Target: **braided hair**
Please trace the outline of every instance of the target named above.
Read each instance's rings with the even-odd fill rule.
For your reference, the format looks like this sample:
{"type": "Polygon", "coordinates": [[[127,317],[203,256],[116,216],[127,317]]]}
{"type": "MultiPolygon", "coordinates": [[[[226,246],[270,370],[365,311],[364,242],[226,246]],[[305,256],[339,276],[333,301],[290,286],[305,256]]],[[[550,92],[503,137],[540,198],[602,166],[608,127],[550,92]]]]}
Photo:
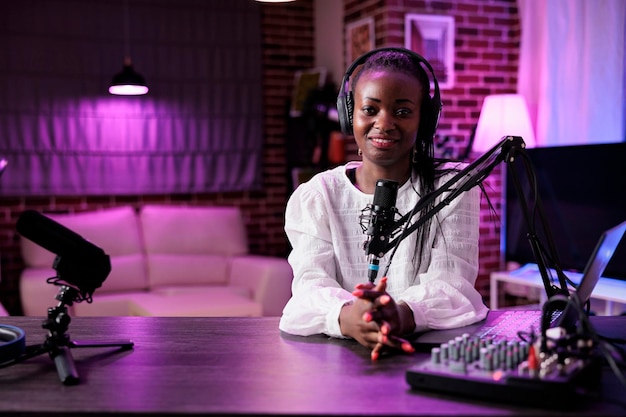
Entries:
{"type": "MultiPolygon", "coordinates": [[[[428,132],[421,127],[425,118],[434,117],[431,111],[432,105],[430,95],[430,80],[426,71],[416,56],[396,50],[383,50],[372,55],[365,61],[354,78],[352,84],[353,89],[357,84],[361,75],[369,71],[398,71],[417,78],[422,87],[422,93],[420,111],[420,122],[414,147],[412,162],[412,175],[417,181],[422,192],[421,196],[427,195],[435,190],[435,179],[451,171],[451,169],[441,169],[442,164],[448,160],[434,158],[434,132],[428,132]]],[[[417,230],[416,250],[414,254],[415,259],[420,259],[427,241],[428,234],[434,217],[430,217],[417,230]]],[[[432,210],[436,203],[432,201],[420,211],[420,217],[432,210]]]]}

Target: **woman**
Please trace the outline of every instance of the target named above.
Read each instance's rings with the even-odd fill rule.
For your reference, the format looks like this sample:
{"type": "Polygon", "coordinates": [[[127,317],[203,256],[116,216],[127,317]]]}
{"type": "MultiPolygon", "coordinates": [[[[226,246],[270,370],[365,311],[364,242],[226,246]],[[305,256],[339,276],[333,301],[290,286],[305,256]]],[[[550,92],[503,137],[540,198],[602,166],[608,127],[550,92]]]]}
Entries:
{"type": "MultiPolygon", "coordinates": [[[[285,218],[285,230],[293,249],[288,258],[294,272],[292,297],[284,308],[279,327],[284,332],[300,335],[323,334],[340,338],[352,338],[371,350],[371,356],[374,361],[384,352],[398,350],[411,353],[414,349],[406,338],[415,332],[464,326],[483,319],[488,311],[474,286],[478,269],[478,248],[480,193],[476,188],[463,193],[379,259],[388,273],[372,283],[367,282],[368,261],[362,245],[366,239],[359,218],[372,199],[378,179],[392,180],[399,184],[395,206],[400,214],[410,213],[422,196],[436,189],[458,170],[458,166],[433,158],[433,140],[440,109],[436,78],[434,98],[430,96],[430,79],[421,64],[432,70],[427,62],[417,54],[401,48],[383,48],[364,55],[350,67],[342,83],[344,87],[355,66],[362,65],[351,83],[351,92],[339,94],[338,107],[343,131],[354,135],[362,159],[321,173],[297,188],[288,201],[285,218]]],[[[435,200],[423,213],[440,200],[435,200]]]]}

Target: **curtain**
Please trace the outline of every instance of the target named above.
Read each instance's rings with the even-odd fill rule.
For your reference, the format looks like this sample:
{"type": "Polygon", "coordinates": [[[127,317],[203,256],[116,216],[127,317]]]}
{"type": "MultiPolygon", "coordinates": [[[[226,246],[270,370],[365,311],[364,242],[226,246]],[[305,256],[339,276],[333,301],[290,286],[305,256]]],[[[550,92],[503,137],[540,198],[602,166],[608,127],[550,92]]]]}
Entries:
{"type": "Polygon", "coordinates": [[[518,0],[521,28],[520,61],[518,79],[518,92],[526,98],[534,127],[538,146],[550,146],[618,142],[625,141],[624,117],[626,113],[624,91],[624,63],[626,4],[623,0],[518,0]]]}
{"type": "Polygon", "coordinates": [[[9,164],[0,180],[0,195],[91,195],[180,193],[255,190],[261,188],[262,140],[261,10],[256,2],[248,0],[131,0],[127,2],[106,0],[25,0],[0,4],[0,43],[6,47],[0,55],[0,154],[9,164]],[[150,90],[147,96],[110,96],[107,87],[113,75],[121,71],[126,53],[130,55],[135,70],[145,77],[150,90]]]}

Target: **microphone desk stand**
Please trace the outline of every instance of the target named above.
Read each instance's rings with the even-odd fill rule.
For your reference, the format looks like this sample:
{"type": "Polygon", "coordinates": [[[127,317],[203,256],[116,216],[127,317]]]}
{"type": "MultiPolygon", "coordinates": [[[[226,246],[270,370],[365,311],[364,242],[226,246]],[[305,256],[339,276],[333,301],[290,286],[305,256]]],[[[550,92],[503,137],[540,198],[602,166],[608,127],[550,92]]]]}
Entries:
{"type": "Polygon", "coordinates": [[[66,332],[71,321],[67,306],[71,306],[78,295],[78,291],[73,287],[66,285],[61,285],[59,292],[55,298],[59,301],[57,306],[49,308],[47,318],[42,322],[42,327],[48,330],[48,334],[43,344],[26,347],[24,354],[12,361],[11,365],[47,352],[55,364],[60,381],[65,385],[77,385],[80,380],[70,348],[105,347],[117,347],[123,350],[133,349],[134,344],[131,340],[109,341],[102,342],[92,341],[72,341],[66,332]]]}

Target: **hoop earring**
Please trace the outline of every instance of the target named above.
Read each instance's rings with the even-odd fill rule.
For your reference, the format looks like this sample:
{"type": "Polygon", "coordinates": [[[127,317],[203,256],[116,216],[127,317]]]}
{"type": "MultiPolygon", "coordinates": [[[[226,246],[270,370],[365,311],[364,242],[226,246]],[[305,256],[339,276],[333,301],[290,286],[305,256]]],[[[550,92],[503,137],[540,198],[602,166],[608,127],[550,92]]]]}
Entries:
{"type": "Polygon", "coordinates": [[[412,161],[413,163],[417,163],[418,161],[418,153],[417,148],[418,147],[414,146],[412,154],[412,161]]]}

